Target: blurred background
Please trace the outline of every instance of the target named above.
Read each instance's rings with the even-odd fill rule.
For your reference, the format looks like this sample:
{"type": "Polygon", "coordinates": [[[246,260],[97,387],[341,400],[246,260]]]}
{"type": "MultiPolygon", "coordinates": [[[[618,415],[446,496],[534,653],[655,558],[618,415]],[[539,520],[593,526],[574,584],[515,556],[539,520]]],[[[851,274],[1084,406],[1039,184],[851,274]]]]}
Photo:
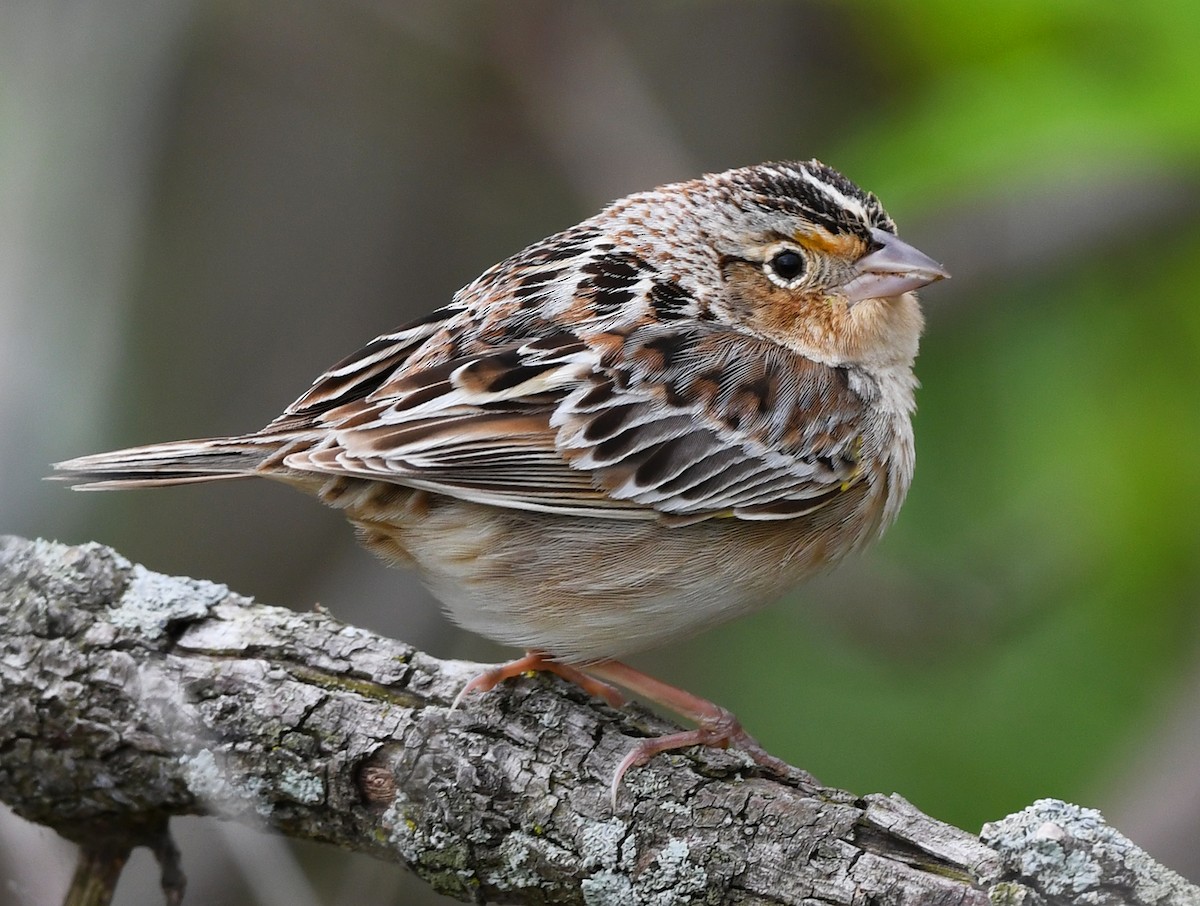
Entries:
{"type": "MultiPolygon", "coordinates": [[[[360,552],[340,515],[268,482],[85,496],[41,481],[51,461],[125,445],[257,429],[330,364],[379,333],[434,308],[491,263],[637,189],[760,160],[819,157],[880,196],[907,240],[948,265],[954,280],[926,290],[916,480],[901,519],[882,545],[762,613],[653,655],[653,672],[730,707],[769,748],[828,782],[862,793],[898,791],[927,812],[971,830],[1048,795],[1095,807],[1157,858],[1200,881],[1200,302],[1200,8],[1191,0],[1141,4],[1041,2],[970,5],[954,0],[826,2],[400,2],[396,0],[107,0],[103,3],[5,0],[0,22],[0,532],[106,543],[155,570],[214,579],[265,601],[307,609],[318,601],[343,619],[410,640],[438,655],[497,660],[512,654],[456,632],[414,580],[360,552]]],[[[442,903],[399,868],[202,819],[178,822],[191,902],[241,904],[442,903]]],[[[73,848],[6,813],[0,814],[0,902],[58,903],[73,867],[73,848]]],[[[116,896],[120,904],[158,901],[152,860],[139,853],[116,896]]]]}

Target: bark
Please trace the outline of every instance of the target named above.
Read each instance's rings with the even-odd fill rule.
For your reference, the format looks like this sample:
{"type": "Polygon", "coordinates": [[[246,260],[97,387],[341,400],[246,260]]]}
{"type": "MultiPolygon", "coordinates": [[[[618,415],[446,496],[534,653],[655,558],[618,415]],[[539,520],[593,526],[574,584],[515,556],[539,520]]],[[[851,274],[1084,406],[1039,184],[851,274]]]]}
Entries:
{"type": "Polygon", "coordinates": [[[822,787],[800,770],[785,778],[767,776],[735,752],[699,750],[658,758],[627,776],[614,812],[607,783],[632,739],[668,728],[659,718],[635,706],[615,711],[553,677],[511,682],[452,711],[449,703],[479,665],[436,660],[404,644],[339,622],[323,612],[299,613],[255,603],[211,582],[158,575],[97,544],[76,547],[0,536],[0,798],[20,814],[82,844],[81,873],[95,861],[102,887],[131,845],[150,845],[162,861],[168,901],[178,902],[184,883],[165,825],[174,814],[206,814],[334,844],[407,865],[441,891],[471,902],[626,904],[1131,904],[1200,903],[1197,889],[1156,864],[1089,811],[1047,799],[984,829],[982,839],[923,815],[899,796],[864,796],[822,787]]]}

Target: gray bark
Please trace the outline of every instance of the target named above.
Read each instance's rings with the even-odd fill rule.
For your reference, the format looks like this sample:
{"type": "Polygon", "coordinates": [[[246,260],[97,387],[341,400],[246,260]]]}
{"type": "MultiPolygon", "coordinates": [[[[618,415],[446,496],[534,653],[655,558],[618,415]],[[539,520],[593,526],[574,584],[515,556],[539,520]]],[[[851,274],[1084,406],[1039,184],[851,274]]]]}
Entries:
{"type": "Polygon", "coordinates": [[[820,786],[806,774],[769,777],[735,752],[696,750],[657,759],[627,775],[615,812],[608,798],[608,779],[633,738],[667,729],[663,721],[634,705],[616,712],[553,677],[511,682],[452,711],[448,705],[479,665],[436,660],[406,645],[341,623],[322,612],[300,613],[255,603],[207,581],[159,576],[99,545],[70,546],[0,536],[0,798],[20,814],[80,843],[87,858],[118,841],[110,868],[131,845],[150,845],[163,861],[168,899],[177,900],[183,888],[165,825],[174,814],[209,814],[402,862],[442,892],[474,902],[625,904],[1158,904],[1200,903],[1198,890],[1152,861],[1090,811],[1047,800],[985,828],[982,839],[929,818],[898,796],[857,796],[820,786]]]}

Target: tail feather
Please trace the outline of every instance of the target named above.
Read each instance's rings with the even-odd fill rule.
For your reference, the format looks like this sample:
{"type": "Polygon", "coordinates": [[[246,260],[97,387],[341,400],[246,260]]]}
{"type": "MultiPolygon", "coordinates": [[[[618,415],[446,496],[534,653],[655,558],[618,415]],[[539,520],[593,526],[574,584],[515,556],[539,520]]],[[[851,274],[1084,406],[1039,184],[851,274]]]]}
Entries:
{"type": "Polygon", "coordinates": [[[50,478],[71,482],[76,490],[109,490],[154,487],[248,477],[280,447],[277,439],[231,438],[212,438],[162,443],[85,456],[53,464],[55,474],[50,478]]]}

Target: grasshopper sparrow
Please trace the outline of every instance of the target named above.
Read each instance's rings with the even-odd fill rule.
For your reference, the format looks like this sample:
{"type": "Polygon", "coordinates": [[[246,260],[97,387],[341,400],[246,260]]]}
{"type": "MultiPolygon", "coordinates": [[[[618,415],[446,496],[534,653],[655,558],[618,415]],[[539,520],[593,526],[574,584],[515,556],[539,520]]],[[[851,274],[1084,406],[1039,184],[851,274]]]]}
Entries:
{"type": "Polygon", "coordinates": [[[476,677],[464,691],[481,691],[528,669],[552,670],[619,704],[613,682],[695,719],[698,729],[640,742],[617,769],[613,790],[626,770],[659,752],[698,743],[740,746],[764,764],[775,765],[726,710],[631,669],[614,658],[695,632],[753,610],[878,536],[900,509],[913,473],[914,362],[923,321],[913,290],[947,276],[940,265],[900,239],[878,200],[818,161],[763,164],[724,172],[630,196],[496,265],[458,292],[450,304],[378,338],[330,368],[276,420],[250,434],[139,447],[58,463],[62,476],[96,489],[144,487],[259,476],[288,483],[345,512],[365,546],[385,559],[414,568],[458,623],[528,654],[476,677]]]}

